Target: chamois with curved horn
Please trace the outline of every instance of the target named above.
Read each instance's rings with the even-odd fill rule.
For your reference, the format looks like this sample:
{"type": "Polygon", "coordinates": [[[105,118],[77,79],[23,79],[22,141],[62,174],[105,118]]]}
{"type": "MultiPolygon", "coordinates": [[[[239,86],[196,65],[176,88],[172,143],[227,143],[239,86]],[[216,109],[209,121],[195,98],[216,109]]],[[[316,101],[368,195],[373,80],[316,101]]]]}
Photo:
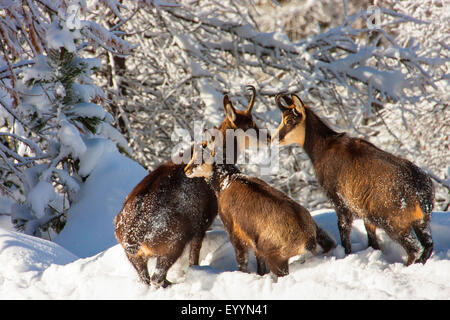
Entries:
{"type": "Polygon", "coordinates": [[[376,236],[376,228],[381,228],[394,240],[400,243],[408,254],[407,265],[417,262],[425,263],[433,252],[433,242],[430,229],[430,223],[434,198],[434,189],[431,179],[425,172],[409,161],[393,155],[378,148],[364,139],[351,137],[345,133],[338,133],[325,124],[309,107],[305,106],[297,95],[277,95],[275,101],[282,114],[282,120],[275,134],[273,142],[281,145],[298,144],[302,147],[312,161],[317,179],[336,209],[341,242],[347,254],[351,253],[350,233],[354,216],[363,219],[368,236],[368,244],[375,249],[380,249],[376,236]]]}
{"type": "MultiPolygon", "coordinates": [[[[115,228],[115,236],[124,249],[129,260],[136,270],[141,280],[148,285],[152,284],[156,287],[165,287],[171,283],[166,278],[168,270],[181,255],[186,245],[190,243],[189,265],[198,265],[201,246],[205,233],[217,215],[217,200],[214,193],[202,178],[188,179],[184,173],[185,163],[177,164],[172,161],[167,161],[147,175],[131,192],[126,199],[123,208],[114,220],[115,228]],[[156,258],[156,268],[151,277],[147,267],[149,258],[156,258]]],[[[258,127],[253,120],[251,113],[256,92],[253,88],[249,106],[245,112],[234,109],[228,97],[224,97],[225,118],[220,127],[224,132],[228,129],[254,129],[258,131],[258,127]]]]}

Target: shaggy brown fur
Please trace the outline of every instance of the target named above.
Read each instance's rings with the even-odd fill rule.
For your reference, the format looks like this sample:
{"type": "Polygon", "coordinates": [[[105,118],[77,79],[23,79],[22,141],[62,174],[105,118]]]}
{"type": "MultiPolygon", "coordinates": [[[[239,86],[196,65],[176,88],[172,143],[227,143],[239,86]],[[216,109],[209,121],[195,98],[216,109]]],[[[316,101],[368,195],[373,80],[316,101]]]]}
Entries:
{"type": "MultiPolygon", "coordinates": [[[[121,211],[114,219],[116,238],[123,247],[129,260],[137,271],[141,280],[147,284],[151,283],[157,287],[169,285],[166,276],[169,269],[181,255],[186,245],[191,242],[189,265],[198,265],[201,246],[205,233],[217,215],[217,200],[214,193],[202,178],[190,179],[185,176],[183,169],[186,164],[175,164],[170,160],[153,171],[138,184],[128,196],[121,211]],[[157,258],[156,269],[151,277],[148,271],[147,265],[149,258],[157,258]]],[[[249,128],[258,129],[251,115],[256,91],[251,87],[252,97],[246,111],[235,110],[226,95],[224,99],[224,106],[226,117],[221,126],[221,130],[240,128],[245,130],[249,128]]],[[[234,158],[238,158],[235,153],[234,158]]]]}
{"type": "Polygon", "coordinates": [[[217,201],[215,195],[203,179],[188,179],[183,172],[184,164],[175,164],[170,161],[165,163],[152,172],[139,183],[128,196],[121,211],[116,217],[114,221],[116,228],[115,236],[123,247],[128,258],[137,271],[141,280],[147,284],[151,283],[157,287],[161,286],[166,287],[169,283],[166,279],[167,271],[179,257],[182,253],[187,243],[191,242],[189,265],[198,265],[200,248],[205,233],[217,215],[217,201]],[[151,279],[147,267],[148,260],[153,257],[157,258],[156,269],[151,279]]]}

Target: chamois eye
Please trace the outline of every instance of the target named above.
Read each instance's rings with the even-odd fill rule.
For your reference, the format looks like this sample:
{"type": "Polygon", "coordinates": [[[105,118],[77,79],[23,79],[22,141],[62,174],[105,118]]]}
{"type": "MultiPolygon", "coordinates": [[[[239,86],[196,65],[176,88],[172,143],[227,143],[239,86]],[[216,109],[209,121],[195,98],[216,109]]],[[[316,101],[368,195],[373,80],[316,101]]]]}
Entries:
{"type": "Polygon", "coordinates": [[[291,118],[292,119],[288,119],[286,122],[287,125],[291,126],[295,124],[295,120],[291,118]]]}

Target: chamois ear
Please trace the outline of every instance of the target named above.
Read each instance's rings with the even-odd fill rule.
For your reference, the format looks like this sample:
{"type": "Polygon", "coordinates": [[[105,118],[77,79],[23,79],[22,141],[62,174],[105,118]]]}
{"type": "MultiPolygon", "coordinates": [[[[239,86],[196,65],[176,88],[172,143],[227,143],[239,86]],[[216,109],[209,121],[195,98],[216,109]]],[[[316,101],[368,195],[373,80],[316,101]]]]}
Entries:
{"type": "Polygon", "coordinates": [[[304,119],[306,116],[305,106],[304,105],[300,98],[297,95],[293,94],[290,96],[292,97],[292,101],[294,105],[294,110],[298,116],[300,116],[304,119]]]}
{"type": "Polygon", "coordinates": [[[236,112],[230,100],[229,99],[228,95],[225,95],[223,99],[224,108],[226,116],[233,124],[236,119],[236,112]]]}

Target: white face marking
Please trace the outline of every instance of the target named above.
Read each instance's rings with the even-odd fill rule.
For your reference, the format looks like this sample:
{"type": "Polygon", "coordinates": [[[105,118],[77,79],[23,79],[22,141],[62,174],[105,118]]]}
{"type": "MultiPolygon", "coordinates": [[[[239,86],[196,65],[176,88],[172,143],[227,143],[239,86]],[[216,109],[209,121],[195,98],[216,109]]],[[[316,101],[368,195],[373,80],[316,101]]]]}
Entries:
{"type": "Polygon", "coordinates": [[[303,123],[300,123],[295,126],[293,130],[289,131],[285,136],[283,140],[283,144],[286,145],[298,143],[301,147],[303,147],[305,138],[305,129],[303,123]]]}
{"type": "Polygon", "coordinates": [[[198,177],[209,178],[212,174],[212,165],[210,164],[204,163],[200,165],[198,165],[194,164],[191,168],[191,170],[185,174],[190,178],[198,177]]]}
{"type": "Polygon", "coordinates": [[[283,120],[282,122],[278,128],[274,135],[275,138],[273,142],[277,143],[281,146],[285,145],[298,144],[302,147],[303,147],[305,139],[305,130],[304,121],[301,122],[297,124],[294,128],[284,135],[284,136],[280,141],[279,137],[279,133],[285,126],[285,124],[283,120]]]}

